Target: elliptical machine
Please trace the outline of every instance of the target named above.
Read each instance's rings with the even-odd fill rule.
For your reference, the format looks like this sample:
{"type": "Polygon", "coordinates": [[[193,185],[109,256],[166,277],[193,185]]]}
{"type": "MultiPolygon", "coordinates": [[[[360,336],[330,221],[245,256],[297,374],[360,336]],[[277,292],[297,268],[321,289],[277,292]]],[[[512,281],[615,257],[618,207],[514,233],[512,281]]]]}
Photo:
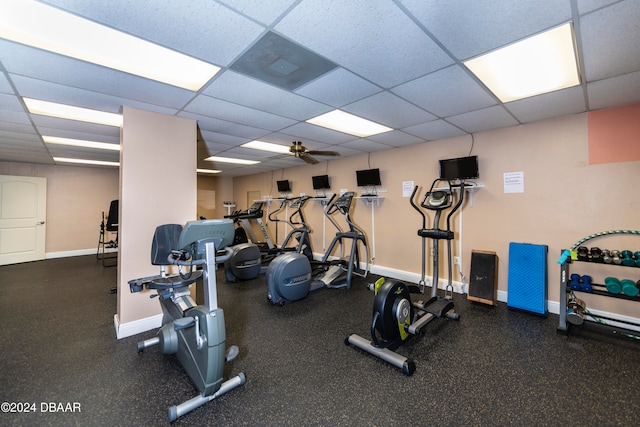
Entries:
{"type": "Polygon", "coordinates": [[[346,192],[338,198],[334,194],[324,210],[324,214],[338,231],[329,246],[320,262],[312,262],[305,256],[299,253],[287,253],[279,256],[271,262],[267,270],[268,300],[274,304],[284,305],[285,303],[303,299],[312,291],[324,288],[351,288],[352,276],[366,277],[369,269],[369,253],[365,233],[353,223],[350,217],[350,213],[354,192],[346,192]],[[338,224],[331,216],[337,212],[341,213],[349,227],[349,231],[343,231],[338,224]],[[366,255],[366,267],[361,269],[359,247],[360,243],[364,247],[366,255]],[[341,258],[335,260],[329,260],[336,245],[340,245],[341,258]],[[345,240],[352,241],[348,257],[343,257],[344,248],[343,244],[345,240]],[[316,267],[314,273],[312,265],[316,267]]]}
{"type": "MultiPolygon", "coordinates": [[[[280,254],[287,250],[302,253],[312,261],[313,257],[309,236],[310,230],[306,222],[302,209],[311,196],[301,196],[303,197],[282,200],[280,207],[269,215],[270,220],[276,222],[285,222],[291,227],[291,231],[287,235],[279,248],[274,245],[273,254],[276,255],[280,254]],[[282,220],[277,217],[277,213],[282,211],[287,203],[290,203],[290,207],[295,211],[289,216],[289,220],[282,220]],[[288,247],[289,243],[294,237],[299,243],[294,247],[288,247]]],[[[251,280],[266,272],[266,267],[262,266],[263,262],[272,260],[269,258],[264,258],[263,253],[255,244],[248,242],[237,245],[232,248],[233,252],[230,257],[225,263],[225,275],[227,282],[234,283],[240,280],[251,280]]]]}
{"type": "Polygon", "coordinates": [[[414,361],[393,351],[412,336],[420,334],[422,328],[436,318],[446,318],[459,321],[459,314],[455,312],[453,299],[451,242],[454,238],[454,234],[451,230],[450,220],[452,216],[461,206],[464,198],[464,183],[453,185],[450,180],[436,179],[419,206],[414,200],[419,187],[415,186],[410,199],[411,205],[422,215],[422,227],[417,233],[422,239],[422,269],[420,282],[416,285],[408,285],[400,281],[380,279],[371,287],[375,294],[370,341],[355,334],[349,335],[345,340],[345,344],[357,347],[401,369],[405,375],[410,376],[416,369],[414,361]],[[426,239],[433,239],[433,270],[431,294],[427,301],[412,302],[410,294],[424,294],[426,285],[425,281],[426,259],[426,239]],[[448,280],[443,298],[437,295],[439,276],[438,272],[439,260],[439,240],[446,240],[448,251],[448,280]],[[426,228],[427,217],[421,208],[435,212],[432,228],[426,228]],[[440,229],[440,217],[445,210],[449,210],[446,219],[446,229],[440,229]],[[458,200],[453,204],[453,190],[456,186],[460,188],[458,200]],[[447,187],[438,188],[439,183],[447,182],[447,187]]]}
{"type": "Polygon", "coordinates": [[[157,227],[152,241],[151,258],[152,265],[161,265],[160,275],[129,280],[130,292],[141,292],[144,288],[158,292],[153,297],[158,297],[163,311],[163,324],[156,337],[138,343],[138,352],[159,344],[163,354],[175,354],[199,391],[199,395],[178,405],[171,406],[168,411],[169,422],[245,383],[245,377],[242,372],[223,383],[224,364],[234,359],[238,354],[238,348],[232,345],[225,354],[226,335],[223,310],[217,304],[215,265],[230,255],[230,249],[226,247],[224,256],[216,256],[216,250],[224,248],[233,241],[234,229],[232,220],[187,221],[184,229],[180,224],[168,224],[157,227]],[[204,305],[196,305],[190,294],[189,286],[201,278],[204,283],[204,305]],[[179,274],[166,275],[165,267],[169,265],[178,265],[180,270],[179,274]],[[189,271],[183,272],[183,267],[189,271]]]}

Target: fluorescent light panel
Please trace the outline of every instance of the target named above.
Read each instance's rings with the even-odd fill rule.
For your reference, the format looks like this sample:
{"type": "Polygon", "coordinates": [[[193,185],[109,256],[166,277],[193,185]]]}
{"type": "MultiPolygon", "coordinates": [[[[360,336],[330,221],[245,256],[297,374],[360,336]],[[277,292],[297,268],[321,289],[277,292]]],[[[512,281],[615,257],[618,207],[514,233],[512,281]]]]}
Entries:
{"type": "Polygon", "coordinates": [[[503,102],[508,102],[574,86],[581,84],[576,57],[575,46],[572,26],[570,22],[561,26],[463,63],[503,102]]]}
{"type": "Polygon", "coordinates": [[[266,151],[279,153],[286,154],[290,154],[289,147],[277,144],[256,140],[241,145],[241,147],[261,150],[266,151]]]}
{"type": "Polygon", "coordinates": [[[93,141],[81,140],[65,138],[49,136],[42,136],[45,143],[52,144],[57,144],[64,145],[87,148],[91,148],[109,150],[120,151],[120,144],[106,143],[93,141]]]}
{"type": "Polygon", "coordinates": [[[28,98],[22,98],[30,113],[60,118],[100,124],[118,127],[122,127],[122,115],[62,104],[28,98]]]}
{"type": "Polygon", "coordinates": [[[0,37],[31,46],[172,85],[193,91],[197,91],[219,71],[219,67],[85,19],[39,2],[24,0],[3,0],[3,9],[0,15],[0,37]]]}
{"type": "Polygon", "coordinates": [[[312,124],[338,131],[360,137],[366,137],[390,131],[393,129],[340,110],[335,110],[310,119],[305,122],[312,124]]]}
{"type": "Polygon", "coordinates": [[[220,170],[202,169],[196,169],[196,172],[200,173],[215,174],[222,172],[220,170]]]}
{"type": "Polygon", "coordinates": [[[118,167],[121,165],[117,162],[101,161],[93,160],[77,159],[71,158],[53,157],[53,161],[60,162],[78,164],[98,165],[107,166],[113,166],[118,167]]]}
{"type": "Polygon", "coordinates": [[[220,162],[237,164],[250,165],[261,163],[258,161],[248,160],[242,159],[223,157],[216,156],[212,156],[204,159],[205,161],[220,162]]]}

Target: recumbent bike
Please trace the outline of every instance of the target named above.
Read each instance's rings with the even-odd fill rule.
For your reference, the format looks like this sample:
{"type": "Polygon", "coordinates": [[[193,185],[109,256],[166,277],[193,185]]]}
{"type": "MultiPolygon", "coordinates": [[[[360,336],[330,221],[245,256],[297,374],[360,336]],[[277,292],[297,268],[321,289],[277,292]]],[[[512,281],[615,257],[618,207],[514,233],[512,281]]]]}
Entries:
{"type": "Polygon", "coordinates": [[[146,288],[158,292],[151,297],[158,297],[162,308],[163,316],[162,325],[156,337],[138,343],[138,352],[159,344],[163,354],[175,354],[201,394],[168,409],[169,422],[245,383],[245,377],[242,372],[223,383],[224,364],[234,359],[238,354],[238,347],[232,346],[225,352],[226,333],[223,310],[218,307],[216,284],[216,263],[224,261],[232,251],[226,246],[233,241],[234,231],[233,220],[202,220],[187,222],[184,228],[178,224],[169,224],[158,226],[153,237],[151,253],[151,263],[162,267],[159,275],[129,280],[130,292],[139,292],[146,288]],[[204,284],[204,305],[196,305],[190,294],[189,286],[201,279],[204,284]],[[165,266],[179,265],[179,274],[166,274],[165,266]],[[224,255],[217,256],[216,250],[224,249],[224,255]]]}
{"type": "Polygon", "coordinates": [[[451,243],[455,234],[451,231],[450,218],[461,207],[464,197],[464,183],[453,185],[450,180],[436,179],[419,206],[414,200],[419,187],[415,186],[409,202],[422,215],[422,227],[417,233],[422,239],[422,269],[420,282],[416,285],[408,285],[400,281],[380,279],[369,288],[375,292],[373,311],[373,318],[370,330],[371,341],[355,334],[349,335],[345,340],[345,344],[357,347],[401,369],[406,376],[412,375],[416,368],[414,361],[395,352],[397,348],[412,336],[419,335],[423,327],[436,318],[446,318],[459,321],[459,314],[455,312],[453,300],[451,243]],[[431,295],[427,301],[411,302],[411,294],[424,294],[426,285],[425,280],[426,260],[427,256],[426,239],[433,239],[433,269],[431,295]],[[439,240],[446,240],[448,251],[448,280],[443,298],[437,295],[439,276],[439,240]],[[432,228],[426,228],[427,217],[421,208],[435,212],[432,228]],[[446,219],[446,229],[440,229],[441,214],[449,209],[446,219]],[[456,186],[460,188],[458,200],[453,204],[453,190],[456,186]]]}

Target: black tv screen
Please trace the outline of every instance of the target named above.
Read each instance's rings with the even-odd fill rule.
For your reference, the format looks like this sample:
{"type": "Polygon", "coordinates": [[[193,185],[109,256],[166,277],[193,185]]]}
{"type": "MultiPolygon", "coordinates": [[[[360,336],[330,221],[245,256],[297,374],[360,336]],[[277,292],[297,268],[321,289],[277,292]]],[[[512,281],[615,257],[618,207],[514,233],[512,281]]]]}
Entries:
{"type": "Polygon", "coordinates": [[[360,186],[374,186],[381,185],[379,169],[375,169],[361,170],[356,171],[357,185],[360,186]]]}
{"type": "Polygon", "coordinates": [[[328,175],[320,175],[318,176],[312,176],[313,189],[315,190],[322,189],[329,189],[330,187],[329,179],[328,175]]]}
{"type": "Polygon", "coordinates": [[[283,193],[290,192],[291,190],[290,182],[287,180],[278,180],[277,183],[278,191],[283,193]]]}
{"type": "Polygon", "coordinates": [[[467,157],[449,159],[444,159],[439,161],[440,169],[440,178],[452,180],[457,179],[475,179],[479,178],[478,163],[477,156],[469,156],[467,157]]]}

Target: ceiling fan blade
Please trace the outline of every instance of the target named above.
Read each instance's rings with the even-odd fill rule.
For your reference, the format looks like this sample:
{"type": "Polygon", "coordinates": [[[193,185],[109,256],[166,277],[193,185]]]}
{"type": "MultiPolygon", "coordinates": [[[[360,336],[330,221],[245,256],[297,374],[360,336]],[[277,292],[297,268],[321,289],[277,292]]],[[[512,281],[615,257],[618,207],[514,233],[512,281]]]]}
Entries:
{"type": "Polygon", "coordinates": [[[316,159],[306,153],[303,153],[298,156],[306,162],[311,164],[315,164],[319,163],[316,159]]]}
{"type": "Polygon", "coordinates": [[[333,151],[323,151],[313,150],[309,150],[305,152],[308,154],[318,155],[335,156],[339,156],[341,155],[337,152],[333,151]]]}

